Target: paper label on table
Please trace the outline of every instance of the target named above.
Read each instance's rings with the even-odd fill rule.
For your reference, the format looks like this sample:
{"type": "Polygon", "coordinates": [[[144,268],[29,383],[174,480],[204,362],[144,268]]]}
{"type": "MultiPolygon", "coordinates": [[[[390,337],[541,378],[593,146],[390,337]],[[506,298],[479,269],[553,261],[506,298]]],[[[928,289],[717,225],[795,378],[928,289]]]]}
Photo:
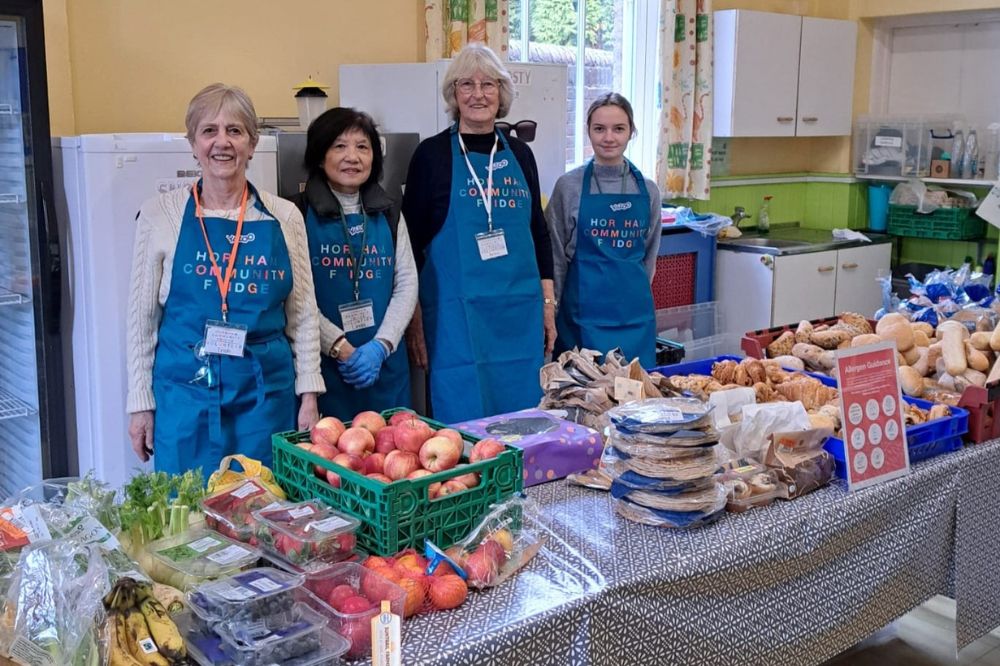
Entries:
{"type": "Polygon", "coordinates": [[[248,330],[246,326],[228,323],[220,321],[211,320],[206,323],[205,329],[204,352],[208,354],[243,357],[247,334],[248,330]]]}
{"type": "Polygon", "coordinates": [[[242,499],[262,493],[265,490],[253,482],[247,482],[232,492],[231,496],[242,499]]]}
{"type": "Polygon", "coordinates": [[[994,226],[1000,228],[1000,181],[991,188],[991,190],[974,213],[984,219],[994,226]]]}
{"type": "Polygon", "coordinates": [[[189,543],[188,542],[187,547],[195,552],[202,553],[221,543],[218,539],[210,536],[207,536],[203,538],[189,543]]]}
{"type": "Polygon", "coordinates": [[[232,601],[244,601],[255,597],[259,595],[252,590],[239,585],[234,585],[226,584],[220,586],[213,591],[223,598],[232,601]]]}
{"type": "Polygon", "coordinates": [[[623,403],[642,399],[643,385],[641,381],[635,380],[626,377],[616,376],[614,384],[614,396],[616,401],[623,403]]]}
{"type": "Polygon", "coordinates": [[[325,533],[328,533],[349,526],[351,523],[338,516],[331,516],[327,518],[310,524],[309,528],[315,529],[325,533]]]}
{"type": "Polygon", "coordinates": [[[238,545],[232,545],[208,556],[206,558],[220,565],[225,565],[233,563],[245,558],[252,552],[238,545]]]}
{"type": "Polygon", "coordinates": [[[373,327],[375,326],[374,310],[373,301],[370,299],[363,299],[357,302],[339,305],[338,308],[341,316],[342,328],[345,333],[349,333],[373,327]]]}
{"type": "Polygon", "coordinates": [[[507,256],[508,252],[505,239],[505,235],[503,230],[496,230],[491,232],[476,234],[476,239],[481,259],[485,261],[505,256],[507,256]]]}
{"type": "Polygon", "coordinates": [[[897,373],[897,354],[894,342],[885,342],[835,352],[843,429],[845,464],[849,489],[853,491],[898,477],[909,473],[909,460],[901,393],[897,373]]]}

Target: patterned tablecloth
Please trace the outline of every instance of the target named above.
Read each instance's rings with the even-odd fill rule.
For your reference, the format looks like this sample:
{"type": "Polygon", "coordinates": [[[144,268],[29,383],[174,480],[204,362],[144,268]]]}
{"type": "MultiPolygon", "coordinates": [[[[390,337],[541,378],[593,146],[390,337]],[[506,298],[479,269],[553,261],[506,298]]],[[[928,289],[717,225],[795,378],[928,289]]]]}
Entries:
{"type": "Polygon", "coordinates": [[[405,624],[403,664],[477,664],[531,666],[537,664],[816,664],[851,646],[938,592],[957,599],[957,636],[960,649],[1000,624],[1000,495],[993,483],[1000,469],[1000,439],[917,464],[910,475],[850,495],[840,483],[795,500],[726,517],[714,525],[687,532],[664,530],[629,522],[615,515],[608,494],[579,488],[560,481],[529,489],[564,542],[554,542],[520,576],[486,593],[472,594],[462,609],[418,617],[405,624]]]}

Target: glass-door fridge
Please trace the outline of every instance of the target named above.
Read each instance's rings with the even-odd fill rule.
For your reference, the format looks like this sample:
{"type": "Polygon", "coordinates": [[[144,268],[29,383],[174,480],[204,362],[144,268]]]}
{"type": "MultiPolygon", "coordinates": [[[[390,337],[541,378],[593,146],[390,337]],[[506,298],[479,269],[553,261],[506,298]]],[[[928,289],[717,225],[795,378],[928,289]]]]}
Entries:
{"type": "Polygon", "coordinates": [[[66,440],[60,332],[60,272],[61,258],[58,229],[53,210],[52,171],[43,32],[42,3],[34,0],[0,0],[0,499],[43,478],[65,476],[70,472],[66,440]]]}

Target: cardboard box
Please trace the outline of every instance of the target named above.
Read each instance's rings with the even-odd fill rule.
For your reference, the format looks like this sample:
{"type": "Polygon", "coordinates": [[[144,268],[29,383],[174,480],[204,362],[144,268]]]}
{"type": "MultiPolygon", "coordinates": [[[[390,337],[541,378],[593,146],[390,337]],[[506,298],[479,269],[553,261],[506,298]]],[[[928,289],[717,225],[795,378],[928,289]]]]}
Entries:
{"type": "Polygon", "coordinates": [[[454,428],[482,438],[490,437],[523,450],[524,480],[525,487],[563,478],[572,473],[597,468],[603,448],[603,439],[596,430],[556,417],[539,409],[528,409],[517,412],[478,419],[451,425],[454,428]]]}

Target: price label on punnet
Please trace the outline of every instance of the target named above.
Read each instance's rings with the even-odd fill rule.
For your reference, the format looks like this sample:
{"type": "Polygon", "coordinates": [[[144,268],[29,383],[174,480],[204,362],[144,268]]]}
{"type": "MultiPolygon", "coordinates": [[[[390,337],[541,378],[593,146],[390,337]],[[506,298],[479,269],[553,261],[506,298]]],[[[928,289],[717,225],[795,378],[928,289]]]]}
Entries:
{"type": "Polygon", "coordinates": [[[904,419],[904,405],[898,379],[896,349],[892,341],[835,351],[840,398],[843,441],[848,485],[852,491],[892,479],[909,473],[909,462],[904,419]]]}

